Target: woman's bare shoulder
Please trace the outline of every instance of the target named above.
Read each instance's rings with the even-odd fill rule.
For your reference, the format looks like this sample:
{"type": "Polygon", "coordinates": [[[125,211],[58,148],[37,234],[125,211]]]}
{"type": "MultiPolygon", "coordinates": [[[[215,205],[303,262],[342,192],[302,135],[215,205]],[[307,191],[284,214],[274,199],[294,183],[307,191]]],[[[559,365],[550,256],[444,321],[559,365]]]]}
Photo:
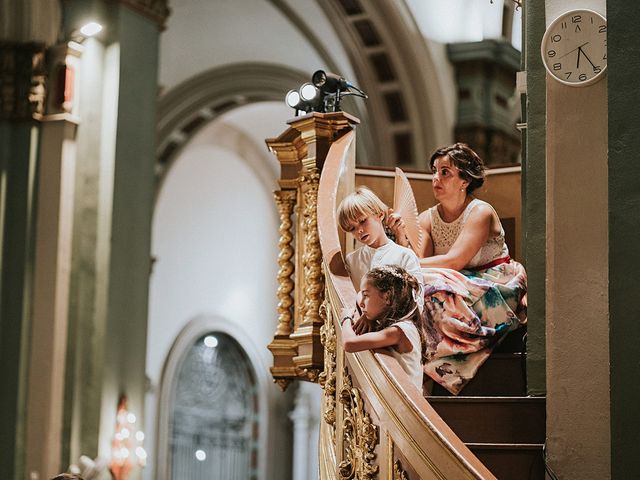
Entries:
{"type": "Polygon", "coordinates": [[[481,201],[476,204],[469,213],[470,218],[481,219],[485,220],[494,216],[495,212],[494,208],[487,202],[481,201]]]}
{"type": "Polygon", "coordinates": [[[418,215],[418,221],[420,225],[424,228],[428,230],[430,230],[431,224],[431,218],[430,209],[427,209],[418,215]]]}

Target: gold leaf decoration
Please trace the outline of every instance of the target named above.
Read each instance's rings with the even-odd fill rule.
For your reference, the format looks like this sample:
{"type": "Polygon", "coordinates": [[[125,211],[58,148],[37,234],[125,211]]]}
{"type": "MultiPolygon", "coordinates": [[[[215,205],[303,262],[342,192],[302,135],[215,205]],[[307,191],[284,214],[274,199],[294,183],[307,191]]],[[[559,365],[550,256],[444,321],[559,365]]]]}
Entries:
{"type": "Polygon", "coordinates": [[[324,324],[321,328],[320,332],[321,336],[321,341],[324,347],[324,370],[320,376],[320,383],[324,390],[324,396],[323,417],[326,422],[333,427],[332,432],[335,436],[336,404],[336,334],[333,319],[333,313],[328,299],[328,295],[324,294],[326,299],[323,303],[320,309],[320,315],[324,320],[324,324]]]}
{"type": "Polygon", "coordinates": [[[401,462],[397,459],[394,463],[393,468],[393,480],[409,480],[409,478],[407,474],[402,468],[401,462]]]}
{"type": "Polygon", "coordinates": [[[338,466],[340,479],[371,480],[377,476],[380,467],[374,463],[376,457],[374,451],[378,441],[378,427],[374,425],[369,414],[365,411],[364,401],[358,388],[353,387],[352,380],[346,368],[343,372],[343,383],[340,393],[340,400],[344,407],[343,433],[344,447],[344,459],[338,466]]]}

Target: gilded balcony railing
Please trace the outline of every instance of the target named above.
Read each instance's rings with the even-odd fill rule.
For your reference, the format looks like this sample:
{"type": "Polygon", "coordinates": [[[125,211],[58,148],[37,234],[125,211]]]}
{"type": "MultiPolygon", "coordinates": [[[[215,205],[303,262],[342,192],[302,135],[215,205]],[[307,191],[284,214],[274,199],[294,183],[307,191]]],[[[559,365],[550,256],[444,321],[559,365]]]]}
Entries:
{"type": "Polygon", "coordinates": [[[290,127],[279,138],[266,140],[282,166],[281,189],[275,193],[281,220],[279,266],[279,321],[274,339],[269,347],[274,356],[273,377],[284,389],[291,380],[319,381],[323,387],[319,456],[321,479],[383,479],[402,480],[433,479],[496,479],[449,428],[410,381],[395,359],[383,351],[346,353],[341,348],[340,314],[342,307],[354,305],[356,293],[344,265],[343,254],[351,247],[337,227],[336,204],[355,187],[355,127],[357,120],[342,112],[328,114],[313,114],[290,121],[290,127]]]}

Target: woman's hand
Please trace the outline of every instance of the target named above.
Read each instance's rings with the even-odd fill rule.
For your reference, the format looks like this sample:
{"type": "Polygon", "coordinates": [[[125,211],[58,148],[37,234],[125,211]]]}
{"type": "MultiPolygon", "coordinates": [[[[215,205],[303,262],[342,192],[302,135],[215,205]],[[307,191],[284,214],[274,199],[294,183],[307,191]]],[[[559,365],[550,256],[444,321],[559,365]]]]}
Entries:
{"type": "Polygon", "coordinates": [[[409,242],[406,233],[406,226],[400,214],[394,212],[392,208],[388,209],[386,223],[389,228],[394,234],[396,239],[396,243],[405,247],[409,245],[409,242]]]}

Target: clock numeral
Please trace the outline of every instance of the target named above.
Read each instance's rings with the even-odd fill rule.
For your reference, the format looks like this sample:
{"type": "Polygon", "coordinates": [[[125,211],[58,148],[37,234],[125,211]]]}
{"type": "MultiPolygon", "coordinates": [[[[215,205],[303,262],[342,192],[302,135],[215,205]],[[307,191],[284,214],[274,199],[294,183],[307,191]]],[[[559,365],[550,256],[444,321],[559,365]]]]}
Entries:
{"type": "Polygon", "coordinates": [[[571,17],[572,24],[573,23],[580,23],[582,19],[581,16],[582,15],[575,15],[571,17]]]}
{"type": "Polygon", "coordinates": [[[596,74],[601,72],[602,70],[601,66],[594,66],[593,69],[594,73],[596,73],[596,74]]]}
{"type": "Polygon", "coordinates": [[[604,54],[602,59],[605,60],[607,59],[607,54],[606,53],[604,54]]]}
{"type": "Polygon", "coordinates": [[[561,41],[561,35],[557,34],[552,37],[551,38],[552,42],[557,42],[561,41]]]}
{"type": "Polygon", "coordinates": [[[598,33],[606,33],[607,31],[607,26],[605,25],[600,25],[599,28],[598,33]]]}
{"type": "Polygon", "coordinates": [[[561,21],[561,27],[562,29],[566,29],[567,27],[567,23],[563,21],[562,23],[561,21]]]}
{"type": "Polygon", "coordinates": [[[581,74],[580,74],[578,78],[579,78],[580,81],[584,81],[587,80],[587,75],[583,73],[581,74]]]}
{"type": "Polygon", "coordinates": [[[553,64],[553,69],[555,70],[559,70],[563,67],[561,67],[561,63],[557,63],[553,64]]]}
{"type": "Polygon", "coordinates": [[[565,72],[566,77],[567,81],[570,77],[572,73],[573,72],[565,72]]]}
{"type": "Polygon", "coordinates": [[[549,50],[547,53],[549,57],[555,57],[556,55],[556,51],[554,50],[549,50]]]}

